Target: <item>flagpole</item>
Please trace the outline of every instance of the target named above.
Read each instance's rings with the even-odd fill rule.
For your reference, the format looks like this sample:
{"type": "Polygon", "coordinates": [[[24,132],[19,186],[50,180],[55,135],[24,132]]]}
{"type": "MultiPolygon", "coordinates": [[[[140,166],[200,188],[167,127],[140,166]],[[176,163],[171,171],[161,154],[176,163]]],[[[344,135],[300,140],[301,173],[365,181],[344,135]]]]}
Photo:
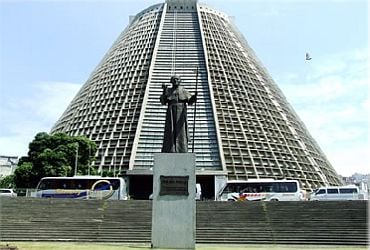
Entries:
{"type": "MultiPolygon", "coordinates": [[[[194,104],[194,116],[193,127],[193,131],[192,148],[192,153],[194,153],[195,145],[194,147],[195,139],[195,127],[196,115],[197,103],[197,99],[194,104]]],[[[197,66],[196,73],[196,84],[195,93],[197,93],[198,81],[198,68],[197,66]]]]}

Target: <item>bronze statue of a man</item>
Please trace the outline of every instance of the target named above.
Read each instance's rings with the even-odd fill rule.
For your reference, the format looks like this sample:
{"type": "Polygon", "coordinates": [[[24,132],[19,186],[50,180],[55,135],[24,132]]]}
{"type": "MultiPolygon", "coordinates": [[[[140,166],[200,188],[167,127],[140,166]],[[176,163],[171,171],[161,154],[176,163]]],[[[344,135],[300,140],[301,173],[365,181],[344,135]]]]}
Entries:
{"type": "Polygon", "coordinates": [[[168,88],[165,84],[162,85],[163,91],[162,95],[160,97],[160,101],[162,105],[167,105],[166,119],[162,152],[169,153],[188,153],[188,146],[189,136],[188,132],[187,111],[187,105],[190,105],[196,102],[197,97],[197,93],[191,95],[184,87],[180,85],[181,81],[180,77],[175,75],[171,77],[172,88],[168,88]]]}

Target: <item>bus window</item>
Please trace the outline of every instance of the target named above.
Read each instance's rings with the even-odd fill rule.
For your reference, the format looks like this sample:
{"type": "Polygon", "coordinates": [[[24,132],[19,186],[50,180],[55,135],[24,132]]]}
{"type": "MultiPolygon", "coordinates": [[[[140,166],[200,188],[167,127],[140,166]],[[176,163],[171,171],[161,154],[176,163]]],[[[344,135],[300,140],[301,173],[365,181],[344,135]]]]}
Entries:
{"type": "Polygon", "coordinates": [[[321,194],[326,194],[326,190],[325,189],[321,189],[317,191],[319,192],[316,193],[316,195],[321,194]]]}
{"type": "Polygon", "coordinates": [[[43,190],[47,189],[48,183],[47,181],[44,181],[40,183],[38,188],[39,190],[43,190]]]}
{"type": "Polygon", "coordinates": [[[338,192],[339,194],[338,189],[334,188],[328,188],[327,191],[328,194],[338,194],[338,192]]]}
{"type": "Polygon", "coordinates": [[[355,188],[341,188],[339,189],[341,194],[347,194],[358,193],[357,189],[355,188]]]}
{"type": "Polygon", "coordinates": [[[297,183],[286,183],[286,188],[287,190],[285,191],[290,192],[297,192],[298,188],[299,187],[295,184],[297,183]]]}
{"type": "Polygon", "coordinates": [[[297,192],[298,188],[297,184],[294,182],[280,182],[282,183],[276,182],[278,183],[273,183],[272,188],[272,192],[283,193],[288,192],[286,193],[290,193],[297,192]]]}

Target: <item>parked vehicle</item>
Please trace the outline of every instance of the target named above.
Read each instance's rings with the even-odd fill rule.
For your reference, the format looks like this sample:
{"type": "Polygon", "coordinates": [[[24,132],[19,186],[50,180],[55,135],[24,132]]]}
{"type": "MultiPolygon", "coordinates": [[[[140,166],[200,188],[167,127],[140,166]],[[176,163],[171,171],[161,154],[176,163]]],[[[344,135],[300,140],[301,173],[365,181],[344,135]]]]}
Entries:
{"type": "Polygon", "coordinates": [[[217,200],[224,201],[295,201],[306,200],[306,195],[304,190],[300,189],[299,182],[296,180],[284,180],[262,179],[252,179],[245,181],[240,181],[236,180],[227,182],[224,188],[220,192],[217,200]]]}
{"type": "Polygon", "coordinates": [[[0,189],[0,197],[17,197],[17,193],[15,193],[13,189],[0,189]]]}
{"type": "Polygon", "coordinates": [[[41,179],[33,196],[41,198],[63,198],[86,199],[103,199],[124,200],[128,199],[126,188],[126,184],[123,178],[113,177],[87,176],[76,176],[74,177],[45,177],[41,179]]]}
{"type": "Polygon", "coordinates": [[[310,200],[317,201],[328,201],[347,200],[363,200],[367,199],[365,194],[360,192],[358,187],[354,185],[349,185],[351,186],[342,186],[322,187],[320,188],[311,193],[311,197],[310,200]]]}

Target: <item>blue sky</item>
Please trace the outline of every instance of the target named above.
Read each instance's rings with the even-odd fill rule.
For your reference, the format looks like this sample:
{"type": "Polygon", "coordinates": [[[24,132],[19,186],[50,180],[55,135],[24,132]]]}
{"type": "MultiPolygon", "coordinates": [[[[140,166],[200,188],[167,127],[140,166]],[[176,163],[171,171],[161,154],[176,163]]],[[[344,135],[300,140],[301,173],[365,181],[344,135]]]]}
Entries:
{"type": "MultiPolygon", "coordinates": [[[[205,3],[234,17],[235,23],[307,127],[339,174],[348,176],[356,172],[369,173],[369,105],[369,45],[368,22],[369,8],[367,0],[205,0],[200,2],[205,3]],[[305,60],[305,52],[309,52],[313,59],[309,61],[305,60]]],[[[163,2],[165,0],[127,0],[121,1],[73,0],[0,0],[0,96],[1,100],[0,113],[0,155],[26,155],[29,143],[37,132],[44,131],[48,132],[123,29],[127,26],[130,15],[134,15],[150,5],[163,2]]]]}

